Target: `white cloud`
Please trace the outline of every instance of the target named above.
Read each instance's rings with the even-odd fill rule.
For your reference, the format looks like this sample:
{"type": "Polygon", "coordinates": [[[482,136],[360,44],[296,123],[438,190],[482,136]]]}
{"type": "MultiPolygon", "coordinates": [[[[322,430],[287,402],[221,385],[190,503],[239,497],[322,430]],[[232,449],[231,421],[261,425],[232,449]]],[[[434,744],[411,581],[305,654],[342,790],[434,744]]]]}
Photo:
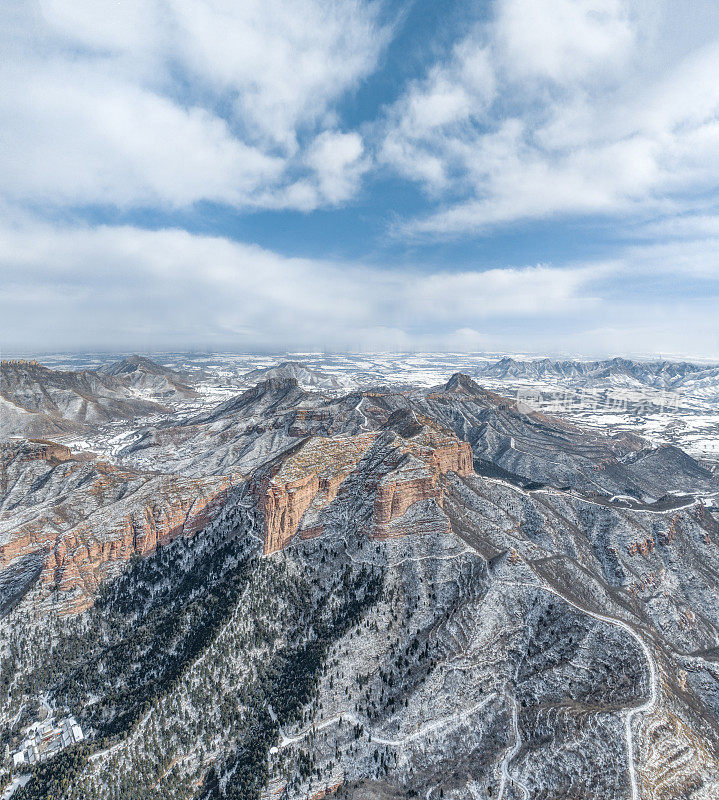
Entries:
{"type": "Polygon", "coordinates": [[[525,319],[545,316],[550,308],[552,316],[582,313],[597,304],[597,299],[591,295],[591,285],[614,271],[611,264],[597,264],[590,267],[559,269],[541,265],[534,267],[494,269],[429,275],[408,288],[409,304],[419,314],[441,319],[475,320],[498,317],[520,317],[525,319]]]}
{"type": "Polygon", "coordinates": [[[109,0],[44,0],[36,7],[29,1],[5,9],[0,45],[9,58],[0,83],[0,113],[4,121],[3,146],[0,156],[4,195],[11,200],[57,206],[103,203],[121,206],[186,206],[203,199],[245,208],[290,206],[305,209],[346,201],[357,190],[363,171],[353,162],[348,146],[363,148],[358,134],[350,133],[351,140],[337,140],[334,104],[372,72],[391,31],[379,22],[379,5],[371,0],[341,0],[332,4],[311,0],[150,0],[117,3],[109,0]],[[323,134],[335,138],[335,173],[311,157],[323,134]],[[344,163],[336,161],[344,143],[344,163]]]}
{"type": "Polygon", "coordinates": [[[19,202],[77,205],[96,203],[179,207],[204,198],[240,205],[252,205],[254,193],[280,180],[285,162],[235,138],[225,120],[200,107],[184,108],[167,98],[131,84],[114,81],[110,76],[87,75],[77,66],[49,64],[28,76],[4,73],[0,111],[4,119],[4,157],[0,156],[5,196],[19,202]]]}
{"type": "Polygon", "coordinates": [[[719,214],[704,214],[698,213],[676,216],[667,216],[633,227],[631,231],[632,235],[641,239],[664,239],[685,238],[700,239],[706,237],[719,238],[719,214]]]}
{"type": "Polygon", "coordinates": [[[364,148],[361,136],[355,132],[345,133],[325,131],[316,138],[308,148],[306,161],[316,175],[318,192],[330,202],[335,203],[351,198],[364,172],[369,168],[368,160],[364,157],[364,148]]]}
{"type": "Polygon", "coordinates": [[[438,206],[425,218],[407,220],[404,232],[442,234],[481,230],[518,220],[587,215],[656,215],[674,204],[680,212],[691,208],[692,196],[717,185],[719,167],[719,30],[709,42],[701,26],[714,12],[702,2],[691,6],[683,20],[676,20],[667,2],[648,3],[641,0],[496,0],[494,19],[473,29],[452,52],[448,60],[431,67],[425,80],[411,86],[388,113],[380,152],[385,163],[422,185],[438,206]],[[485,64],[485,93],[467,79],[463,68],[472,53],[485,64]],[[696,38],[697,46],[673,44],[683,37],[666,26],[670,16],[684,35],[696,38]],[[434,108],[433,124],[423,124],[415,109],[434,108]],[[438,91],[445,104],[437,104],[438,91]]]}
{"type": "Polygon", "coordinates": [[[265,249],[219,237],[194,235],[178,229],[150,231],[127,226],[63,227],[26,221],[0,227],[0,269],[4,276],[0,315],[3,320],[4,347],[46,346],[51,329],[53,345],[70,347],[92,342],[94,346],[138,346],[152,339],[153,347],[212,343],[247,348],[287,346],[349,348],[366,347],[455,346],[477,340],[498,320],[555,319],[579,314],[595,307],[594,285],[612,270],[605,265],[562,269],[540,266],[505,270],[467,271],[459,274],[429,273],[417,268],[394,271],[342,262],[285,257],[265,249]],[[74,341],[75,321],[83,333],[74,341]]]}
{"type": "Polygon", "coordinates": [[[228,0],[175,0],[177,16],[185,37],[183,53],[189,68],[219,89],[235,93],[235,115],[255,137],[292,150],[298,126],[312,124],[325,118],[333,102],[375,68],[379,52],[388,39],[388,30],[380,27],[377,20],[378,5],[352,0],[329,4],[320,0],[249,0],[239,3],[228,0]]]}
{"type": "Polygon", "coordinates": [[[719,233],[707,236],[701,235],[697,238],[686,237],[681,241],[670,240],[643,245],[637,245],[626,248],[623,255],[625,268],[629,274],[639,274],[647,276],[669,276],[681,288],[684,281],[697,279],[710,281],[719,287],[719,233]]]}
{"type": "Polygon", "coordinates": [[[496,21],[493,33],[501,50],[506,69],[513,79],[545,78],[561,85],[579,80],[594,79],[604,71],[615,70],[625,64],[635,40],[635,32],[630,19],[631,6],[622,0],[499,0],[496,4],[496,21]]]}
{"type": "Polygon", "coordinates": [[[153,0],[117,3],[112,0],[45,0],[40,4],[47,27],[46,36],[59,35],[65,42],[90,48],[95,55],[110,58],[124,72],[159,85],[171,83],[177,72],[195,88],[227,100],[236,118],[254,137],[292,149],[295,145],[297,126],[314,123],[325,116],[332,102],[374,69],[379,54],[391,31],[378,23],[379,3],[347,0],[330,4],[315,0],[153,0]]]}
{"type": "Polygon", "coordinates": [[[448,62],[435,65],[424,80],[412,83],[390,112],[389,129],[380,146],[380,158],[386,164],[390,164],[409,178],[420,181],[431,190],[440,191],[448,186],[451,172],[457,167],[467,167],[451,152],[452,146],[460,146],[466,136],[467,126],[481,118],[495,94],[495,77],[488,52],[471,38],[462,41],[456,45],[448,62]],[[434,146],[438,142],[446,142],[448,147],[434,146]]]}

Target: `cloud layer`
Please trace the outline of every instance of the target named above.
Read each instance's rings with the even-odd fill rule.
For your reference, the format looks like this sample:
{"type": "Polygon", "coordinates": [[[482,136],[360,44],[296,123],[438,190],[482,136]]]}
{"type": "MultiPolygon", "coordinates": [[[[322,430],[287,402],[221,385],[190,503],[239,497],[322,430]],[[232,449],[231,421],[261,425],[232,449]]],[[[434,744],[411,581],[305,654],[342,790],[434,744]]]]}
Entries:
{"type": "MultiPolygon", "coordinates": [[[[514,348],[540,352],[581,352],[593,355],[619,350],[637,354],[677,352],[675,341],[694,355],[711,356],[716,343],[716,303],[690,294],[682,298],[647,294],[656,280],[653,263],[670,260],[676,253],[651,247],[628,249],[622,259],[557,267],[541,266],[456,272],[427,272],[419,266],[392,270],[373,265],[285,257],[265,249],[215,236],[194,235],[179,229],[150,231],[128,226],[69,226],[27,223],[0,227],[0,269],[4,277],[0,297],[5,349],[47,349],[61,330],[67,347],[149,349],[185,347],[189,341],[201,347],[273,350],[293,349],[376,350],[436,349],[469,350],[514,348]],[[633,281],[617,292],[616,277],[630,274],[633,281]],[[532,341],[527,341],[527,326],[532,325],[532,341]]],[[[696,269],[691,279],[710,295],[719,292],[719,275],[698,265],[712,259],[716,240],[689,256],[696,269]]]]}
{"type": "Polygon", "coordinates": [[[224,203],[239,208],[296,208],[307,210],[348,199],[356,189],[365,167],[363,139],[355,132],[342,133],[332,106],[374,69],[390,31],[379,23],[376,4],[345,0],[330,4],[314,0],[147,0],[118,3],[107,0],[46,0],[9,5],[0,42],[8,57],[0,81],[0,100],[4,145],[0,155],[3,195],[12,202],[71,207],[103,204],[125,207],[185,207],[202,200],[224,203]]]}
{"type": "Polygon", "coordinates": [[[476,322],[508,317],[543,316],[549,307],[565,312],[593,302],[584,292],[605,269],[559,270],[541,267],[448,275],[425,273],[418,269],[390,271],[371,266],[285,257],[259,247],[237,243],[221,237],[192,235],[179,229],[148,231],[128,226],[64,227],[33,224],[0,228],[0,265],[6,280],[0,296],[0,313],[10,329],[16,326],[22,338],[9,342],[17,348],[26,339],[27,326],[23,319],[30,307],[36,323],[35,346],[40,346],[56,327],[75,326],[76,346],[86,339],[107,347],[118,341],[132,346],[153,341],[168,346],[182,344],[189,330],[196,340],[211,345],[233,340],[248,347],[280,348],[290,340],[298,347],[383,348],[409,347],[415,334],[443,347],[452,335],[476,322]]]}
{"type": "Polygon", "coordinates": [[[714,0],[494,0],[489,5],[447,4],[448,36],[421,25],[425,7],[397,0],[13,0],[0,9],[0,46],[5,57],[0,79],[0,347],[20,349],[63,347],[186,347],[384,349],[433,348],[603,353],[681,352],[719,358],[719,196],[719,7],[714,0]],[[530,257],[505,258],[498,243],[520,241],[530,229],[538,236],[530,257]],[[463,241],[461,266],[454,264],[451,246],[463,241]],[[414,41],[402,32],[408,19],[420,32],[414,41]]]}

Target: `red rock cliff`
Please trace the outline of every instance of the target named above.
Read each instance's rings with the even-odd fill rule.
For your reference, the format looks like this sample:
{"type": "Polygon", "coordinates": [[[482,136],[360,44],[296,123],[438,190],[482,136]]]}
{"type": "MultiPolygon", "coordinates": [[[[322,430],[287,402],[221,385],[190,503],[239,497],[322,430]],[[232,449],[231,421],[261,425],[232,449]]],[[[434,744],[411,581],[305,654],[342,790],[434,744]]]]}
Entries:
{"type": "Polygon", "coordinates": [[[12,449],[5,447],[1,458],[6,487],[0,512],[0,572],[26,558],[36,556],[43,560],[38,584],[56,599],[59,613],[76,613],[91,606],[101,581],[118,573],[124,563],[135,555],[145,555],[180,536],[191,536],[206,526],[225,503],[233,478],[224,477],[195,480],[173,476],[148,475],[119,469],[87,454],[74,454],[67,448],[47,442],[28,442],[12,449]],[[9,484],[24,497],[24,503],[16,505],[9,484]],[[27,487],[42,484],[35,498],[27,487]]]}
{"type": "MultiPolygon", "coordinates": [[[[444,490],[439,479],[441,475],[451,472],[464,476],[473,472],[472,452],[469,443],[454,439],[449,441],[429,436],[418,441],[410,441],[403,453],[403,460],[396,469],[387,474],[378,485],[374,508],[374,524],[369,534],[371,538],[382,539],[396,534],[390,527],[391,522],[403,516],[414,504],[424,500],[434,500],[441,509],[443,504],[444,490]]],[[[400,529],[403,535],[407,530],[400,529]]]]}
{"type": "MultiPolygon", "coordinates": [[[[283,548],[297,532],[304,516],[312,505],[316,512],[333,500],[341,484],[350,473],[376,438],[376,434],[363,434],[353,437],[315,437],[308,440],[285,458],[255,484],[254,491],[259,507],[264,515],[265,534],[264,539],[264,553],[268,554],[283,548]]],[[[304,535],[317,535],[321,530],[317,528],[309,528],[304,535]]]]}
{"type": "MultiPolygon", "coordinates": [[[[321,510],[335,498],[342,483],[358,466],[361,459],[378,439],[379,434],[371,433],[352,437],[313,437],[280,461],[273,469],[256,483],[254,489],[259,507],[264,515],[264,553],[268,554],[281,549],[297,534],[304,538],[319,534],[323,528],[317,518],[321,510]]],[[[426,425],[408,439],[396,435],[392,442],[378,443],[388,452],[372,467],[367,466],[368,473],[363,481],[364,490],[374,494],[373,524],[367,534],[374,538],[383,538],[397,534],[388,528],[392,521],[402,517],[411,506],[423,500],[434,500],[441,507],[443,500],[443,490],[438,479],[441,475],[451,471],[465,476],[473,471],[471,445],[435,428],[426,425]]]]}

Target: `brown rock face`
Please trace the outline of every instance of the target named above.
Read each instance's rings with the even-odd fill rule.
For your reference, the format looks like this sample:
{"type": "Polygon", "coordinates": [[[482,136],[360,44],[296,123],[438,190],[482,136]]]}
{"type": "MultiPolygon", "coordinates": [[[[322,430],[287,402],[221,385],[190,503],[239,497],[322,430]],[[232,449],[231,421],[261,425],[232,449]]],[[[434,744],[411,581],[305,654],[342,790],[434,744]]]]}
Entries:
{"type": "Polygon", "coordinates": [[[396,469],[385,475],[378,487],[374,507],[374,525],[369,534],[370,538],[379,539],[406,534],[406,527],[391,526],[392,522],[403,516],[414,504],[426,500],[434,500],[441,509],[444,498],[444,490],[439,481],[440,476],[451,471],[465,477],[473,471],[472,451],[470,445],[453,437],[443,437],[430,428],[408,442],[406,448],[400,446],[401,460],[396,469]]]}
{"type": "Polygon", "coordinates": [[[29,446],[23,456],[24,461],[45,461],[53,465],[56,465],[67,461],[74,460],[79,462],[89,460],[90,456],[86,454],[74,454],[67,446],[45,439],[30,439],[28,442],[29,446]]]}
{"type": "Polygon", "coordinates": [[[427,425],[418,425],[409,438],[372,433],[349,437],[312,437],[284,458],[256,483],[253,490],[265,519],[264,553],[268,554],[281,549],[298,533],[303,539],[318,535],[323,530],[318,513],[335,499],[343,481],[358,468],[364,455],[372,456],[363,468],[362,490],[374,494],[372,524],[367,532],[370,538],[383,538],[406,534],[409,529],[392,524],[418,502],[432,500],[441,508],[444,494],[438,477],[451,471],[465,476],[473,471],[471,446],[450,434],[427,425]]]}
{"type": "MultiPolygon", "coordinates": [[[[377,434],[363,434],[358,436],[337,438],[315,437],[305,442],[277,465],[255,485],[254,490],[265,519],[265,536],[264,553],[268,554],[283,548],[297,532],[304,516],[311,506],[318,511],[334,499],[342,482],[352,471],[375,439],[377,434]]],[[[318,535],[322,528],[309,528],[304,531],[305,536],[318,535]]]]}
{"type": "Polygon", "coordinates": [[[431,472],[421,465],[410,468],[398,469],[395,473],[391,473],[391,479],[383,481],[378,488],[377,494],[374,505],[374,527],[370,538],[383,538],[383,534],[388,523],[404,515],[411,506],[423,500],[435,500],[441,508],[443,497],[443,491],[437,484],[438,473],[431,472]]]}
{"type": "Polygon", "coordinates": [[[192,536],[209,524],[226,500],[230,482],[221,480],[216,482],[203,481],[174,483],[160,490],[156,496],[162,500],[141,501],[138,508],[130,510],[122,519],[105,533],[106,540],[100,543],[93,522],[85,522],[60,537],[52,548],[42,580],[58,591],[61,596],[77,595],[68,610],[78,611],[90,606],[97,589],[104,579],[117,573],[121,565],[135,555],[146,556],[157,548],[181,536],[192,536]]]}
{"type": "Polygon", "coordinates": [[[90,607],[102,581],[117,574],[125,562],[135,555],[144,555],[180,536],[191,536],[206,526],[224,504],[233,481],[230,477],[195,480],[173,476],[151,475],[118,469],[87,454],[73,454],[68,448],[49,442],[36,441],[4,446],[0,452],[2,495],[0,505],[0,571],[15,569],[25,561],[41,558],[42,566],[37,582],[56,602],[59,613],[76,613],[90,607]]]}
{"type": "Polygon", "coordinates": [[[311,474],[304,478],[283,484],[268,478],[263,479],[256,490],[265,519],[265,529],[264,552],[266,554],[282,549],[297,531],[304,514],[319,492],[319,479],[317,475],[311,474]]]}

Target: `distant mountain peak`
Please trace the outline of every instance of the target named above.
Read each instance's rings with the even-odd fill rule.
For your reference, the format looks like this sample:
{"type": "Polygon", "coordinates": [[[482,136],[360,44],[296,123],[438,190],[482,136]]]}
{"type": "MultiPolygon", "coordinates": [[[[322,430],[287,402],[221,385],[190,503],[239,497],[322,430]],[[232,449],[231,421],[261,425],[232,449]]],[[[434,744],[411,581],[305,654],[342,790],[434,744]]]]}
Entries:
{"type": "Polygon", "coordinates": [[[314,369],[299,361],[288,360],[273,366],[256,369],[244,374],[241,378],[243,383],[250,384],[269,379],[277,379],[292,378],[297,379],[300,385],[307,388],[335,390],[342,387],[342,383],[333,376],[314,369]]]}
{"type": "Polygon", "coordinates": [[[106,374],[116,376],[141,371],[157,375],[163,375],[167,377],[178,378],[180,377],[179,373],[158,363],[147,357],[136,354],[132,354],[118,361],[102,366],[97,371],[106,374]]]}
{"type": "Polygon", "coordinates": [[[305,369],[311,371],[307,365],[302,362],[294,360],[289,360],[278,363],[278,369],[297,368],[305,369]]]}
{"type": "Polygon", "coordinates": [[[444,391],[451,392],[473,394],[482,394],[483,390],[472,378],[465,374],[457,372],[450,377],[444,387],[444,391]]]}
{"type": "Polygon", "coordinates": [[[187,424],[195,424],[232,417],[239,413],[263,413],[272,408],[296,405],[304,398],[306,394],[295,377],[278,377],[269,379],[260,382],[214,407],[209,412],[204,412],[189,419],[187,424]]]}

